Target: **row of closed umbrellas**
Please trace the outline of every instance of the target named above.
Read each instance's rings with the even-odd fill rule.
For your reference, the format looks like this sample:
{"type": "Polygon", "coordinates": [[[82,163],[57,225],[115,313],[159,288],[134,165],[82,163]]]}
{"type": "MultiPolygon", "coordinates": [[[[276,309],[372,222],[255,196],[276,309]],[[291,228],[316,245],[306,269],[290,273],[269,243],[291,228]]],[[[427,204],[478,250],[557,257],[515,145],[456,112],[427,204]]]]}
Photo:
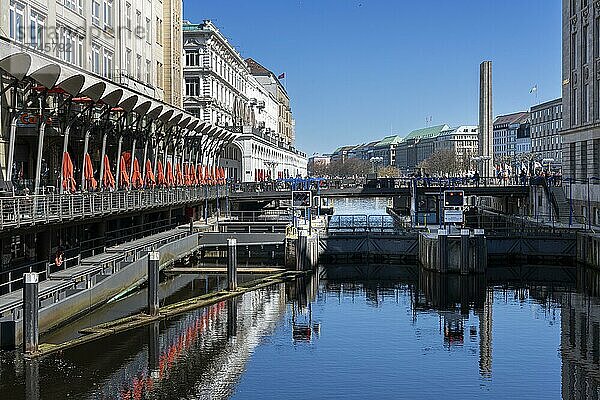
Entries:
{"type": "MultiPolygon", "coordinates": [[[[136,189],[160,187],[178,187],[202,185],[223,185],[226,180],[225,170],[221,167],[212,167],[189,163],[175,163],[174,168],[170,161],[166,161],[166,166],[159,160],[156,166],[156,175],[154,172],[152,163],[150,159],[146,160],[145,168],[142,172],[137,156],[133,161],[133,166],[130,173],[127,167],[131,165],[131,152],[123,152],[120,157],[119,164],[118,183],[111,170],[109,158],[107,154],[102,161],[104,165],[101,180],[102,188],[112,190],[117,189],[136,189]]],[[[63,157],[62,185],[64,192],[76,192],[76,181],[74,177],[74,167],[69,152],[64,152],[63,157]]],[[[85,190],[98,190],[98,182],[94,175],[93,167],[90,155],[86,153],[84,158],[83,171],[85,190]]]]}

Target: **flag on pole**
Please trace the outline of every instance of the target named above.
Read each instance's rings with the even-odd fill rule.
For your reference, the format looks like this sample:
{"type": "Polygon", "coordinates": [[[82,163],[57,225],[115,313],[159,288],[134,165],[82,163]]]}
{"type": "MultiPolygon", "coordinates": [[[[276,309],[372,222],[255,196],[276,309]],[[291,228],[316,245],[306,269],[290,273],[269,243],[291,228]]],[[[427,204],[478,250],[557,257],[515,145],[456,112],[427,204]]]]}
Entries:
{"type": "Polygon", "coordinates": [[[285,73],[286,72],[282,73],[280,75],[279,74],[277,78],[280,79],[285,79],[285,73]]]}
{"type": "Polygon", "coordinates": [[[538,89],[537,84],[533,86],[530,90],[530,94],[537,92],[538,89]]]}

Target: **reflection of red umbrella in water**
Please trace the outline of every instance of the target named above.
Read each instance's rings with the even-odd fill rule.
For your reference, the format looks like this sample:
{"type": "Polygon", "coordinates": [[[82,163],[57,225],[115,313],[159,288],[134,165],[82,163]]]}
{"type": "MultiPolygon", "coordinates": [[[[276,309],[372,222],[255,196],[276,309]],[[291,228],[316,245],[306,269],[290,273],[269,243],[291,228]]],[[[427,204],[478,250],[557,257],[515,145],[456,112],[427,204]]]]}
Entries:
{"type": "Polygon", "coordinates": [[[62,183],[63,189],[68,191],[75,192],[76,187],[75,182],[73,175],[73,164],[70,156],[68,152],[64,152],[63,157],[63,179],[62,183]]]}
{"type": "Polygon", "coordinates": [[[94,191],[97,187],[97,182],[94,176],[92,162],[89,153],[86,153],[84,159],[84,178],[88,189],[90,188],[94,191]]]}

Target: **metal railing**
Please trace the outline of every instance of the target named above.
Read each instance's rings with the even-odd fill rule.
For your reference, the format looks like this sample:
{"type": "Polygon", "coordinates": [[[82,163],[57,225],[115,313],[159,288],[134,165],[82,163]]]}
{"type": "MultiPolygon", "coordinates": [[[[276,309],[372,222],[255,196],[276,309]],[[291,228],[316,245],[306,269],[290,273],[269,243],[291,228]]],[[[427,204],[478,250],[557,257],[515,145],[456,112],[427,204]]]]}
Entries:
{"type": "Polygon", "coordinates": [[[410,228],[409,223],[404,224],[394,220],[391,216],[387,215],[335,215],[331,217],[327,226],[327,233],[362,233],[366,232],[385,233],[395,233],[405,231],[410,228]]]}
{"type": "Polygon", "coordinates": [[[70,194],[49,194],[43,195],[0,197],[0,230],[7,228],[74,220],[159,207],[191,203],[209,199],[215,199],[218,193],[223,198],[227,192],[226,187],[201,187],[162,188],[128,191],[100,192],[85,192],[70,194]]]}

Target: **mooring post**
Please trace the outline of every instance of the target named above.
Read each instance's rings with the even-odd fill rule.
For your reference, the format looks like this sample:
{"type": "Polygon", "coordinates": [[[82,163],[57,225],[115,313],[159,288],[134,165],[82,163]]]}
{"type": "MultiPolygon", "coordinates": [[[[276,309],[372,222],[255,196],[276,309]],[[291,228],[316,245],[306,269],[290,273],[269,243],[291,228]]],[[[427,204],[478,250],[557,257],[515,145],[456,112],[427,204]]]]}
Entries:
{"type": "Polygon", "coordinates": [[[39,277],[37,273],[25,273],[23,277],[24,282],[23,295],[23,347],[26,354],[36,353],[38,349],[39,332],[38,319],[39,302],[38,295],[38,287],[39,277]]]}
{"type": "Polygon", "coordinates": [[[469,258],[470,250],[469,246],[470,230],[468,229],[461,229],[460,234],[461,234],[460,239],[460,273],[464,275],[468,274],[470,271],[470,256],[469,258]]]}
{"type": "Polygon", "coordinates": [[[151,251],[148,256],[148,311],[149,315],[154,316],[158,315],[159,309],[159,298],[158,294],[159,284],[159,271],[160,253],[156,251],[151,251]]]}
{"type": "Polygon", "coordinates": [[[231,298],[227,300],[227,337],[230,338],[237,336],[237,310],[238,298],[231,298]]]}
{"type": "Polygon", "coordinates": [[[487,251],[487,243],[485,235],[485,231],[482,229],[474,229],[475,245],[475,258],[474,256],[475,264],[474,269],[476,273],[485,273],[487,266],[487,260],[488,256],[487,251]]]}
{"type": "Polygon", "coordinates": [[[306,269],[307,243],[307,238],[308,240],[307,233],[303,230],[298,230],[298,238],[296,244],[296,270],[300,271],[304,271],[306,269]]]}
{"type": "Polygon", "coordinates": [[[446,273],[448,268],[448,233],[446,229],[438,229],[438,270],[442,273],[446,273]]]}
{"type": "Polygon", "coordinates": [[[228,266],[227,270],[228,280],[228,290],[232,291],[237,290],[237,239],[233,238],[227,239],[228,247],[228,266]]]}

